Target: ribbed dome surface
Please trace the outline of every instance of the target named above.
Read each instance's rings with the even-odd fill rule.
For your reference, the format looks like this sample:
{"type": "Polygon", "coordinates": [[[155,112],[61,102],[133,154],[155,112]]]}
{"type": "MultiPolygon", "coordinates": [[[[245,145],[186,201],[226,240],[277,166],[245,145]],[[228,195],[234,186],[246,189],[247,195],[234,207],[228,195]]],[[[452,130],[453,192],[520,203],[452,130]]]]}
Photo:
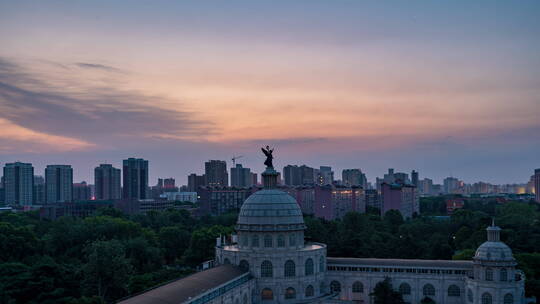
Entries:
{"type": "Polygon", "coordinates": [[[279,226],[279,230],[289,230],[288,228],[296,230],[305,228],[301,209],[294,198],[288,194],[282,191],[274,189],[266,189],[254,193],[242,204],[237,223],[237,228],[244,230],[248,229],[248,226],[266,226],[267,230],[272,230],[270,226],[279,226]]]}
{"type": "Polygon", "coordinates": [[[514,261],[513,254],[512,256],[512,251],[507,245],[502,242],[498,241],[497,242],[491,241],[487,241],[477,248],[474,258],[475,260],[494,261],[514,261]]]}

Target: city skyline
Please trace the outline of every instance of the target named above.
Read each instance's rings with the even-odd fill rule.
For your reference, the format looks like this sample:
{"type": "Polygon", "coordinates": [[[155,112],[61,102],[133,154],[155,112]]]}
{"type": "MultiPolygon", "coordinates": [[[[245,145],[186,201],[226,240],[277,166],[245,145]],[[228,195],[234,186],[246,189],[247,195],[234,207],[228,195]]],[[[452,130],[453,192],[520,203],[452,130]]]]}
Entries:
{"type": "MultiPolygon", "coordinates": [[[[443,177],[439,180],[428,175],[424,175],[416,169],[404,170],[400,167],[388,167],[382,171],[373,175],[367,174],[365,170],[361,167],[341,168],[336,168],[331,165],[312,165],[302,162],[296,163],[277,164],[276,168],[282,175],[281,180],[285,183],[285,176],[283,171],[285,167],[296,166],[302,167],[305,166],[313,171],[313,183],[317,184],[316,177],[319,173],[319,167],[326,167],[331,169],[333,174],[332,180],[344,183],[342,174],[344,170],[360,170],[366,177],[367,181],[373,188],[379,179],[382,180],[392,169],[392,174],[403,174],[407,175],[405,182],[413,184],[412,173],[416,172],[418,180],[430,179],[433,184],[443,185],[446,179],[454,179],[458,182],[463,182],[467,184],[479,183],[487,183],[495,185],[501,185],[524,184],[528,183],[540,169],[531,169],[524,179],[506,183],[498,183],[479,179],[467,180],[458,175],[448,175],[443,177]]],[[[224,159],[205,160],[200,163],[198,168],[194,171],[181,172],[177,174],[163,175],[152,174],[153,160],[141,159],[147,162],[148,170],[148,186],[154,186],[162,179],[173,178],[179,186],[188,186],[188,176],[194,174],[203,177],[205,176],[205,166],[213,162],[226,162],[225,173],[227,182],[227,186],[232,186],[232,181],[228,180],[228,176],[232,176],[231,169],[235,168],[230,165],[231,161],[224,159]]],[[[117,162],[97,163],[91,168],[88,179],[78,179],[75,177],[83,175],[78,173],[76,168],[72,169],[73,178],[73,182],[86,182],[93,185],[96,172],[95,170],[102,166],[112,166],[112,168],[122,168],[128,158],[127,157],[117,162]]],[[[30,161],[22,161],[18,160],[13,162],[0,163],[0,166],[11,165],[18,163],[27,163],[33,167],[34,176],[44,177],[46,166],[65,166],[74,167],[70,164],[64,163],[45,164],[42,169],[34,163],[30,161]]],[[[248,170],[254,169],[237,161],[236,165],[248,170]]],[[[259,171],[251,171],[251,173],[259,175],[265,170],[259,171]]],[[[263,168],[260,164],[260,158],[255,166],[263,168]]],[[[121,169],[118,174],[123,174],[121,169]]],[[[123,178],[119,181],[123,184],[123,178]]],[[[134,159],[132,156],[128,159],[134,159]]]]}
{"type": "Polygon", "coordinates": [[[121,168],[121,159],[139,157],[151,161],[150,183],[161,177],[173,176],[186,185],[189,172],[203,173],[200,164],[210,159],[230,160],[233,155],[249,155],[239,162],[258,173],[263,170],[255,151],[266,143],[276,147],[278,169],[288,164],[329,165],[337,172],[347,168],[361,168],[371,182],[390,168],[406,172],[417,171],[439,183],[447,176],[455,176],[468,182],[481,181],[499,184],[526,182],[534,169],[540,167],[540,108],[538,99],[540,72],[540,3],[531,0],[517,3],[456,1],[449,3],[406,2],[391,4],[376,2],[279,2],[270,4],[242,1],[205,3],[164,1],[150,4],[138,2],[65,2],[0,1],[0,164],[18,161],[33,163],[38,174],[47,164],[71,164],[75,181],[93,181],[93,167],[105,162],[121,168]]]}

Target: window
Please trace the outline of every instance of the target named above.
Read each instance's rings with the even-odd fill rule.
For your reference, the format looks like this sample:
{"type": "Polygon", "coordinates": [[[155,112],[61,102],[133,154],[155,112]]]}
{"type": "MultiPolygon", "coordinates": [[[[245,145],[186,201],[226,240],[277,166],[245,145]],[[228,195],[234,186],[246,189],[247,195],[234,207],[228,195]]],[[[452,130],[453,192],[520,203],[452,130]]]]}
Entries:
{"type": "Polygon", "coordinates": [[[248,304],[248,299],[247,294],[244,294],[243,301],[242,303],[244,304],[248,304]]]}
{"type": "Polygon", "coordinates": [[[258,235],[254,235],[252,238],[252,247],[259,247],[259,239],[258,235]]]}
{"type": "Polygon", "coordinates": [[[410,295],[411,293],[411,286],[407,283],[401,283],[399,286],[399,292],[403,295],[410,295]]]}
{"type": "Polygon", "coordinates": [[[423,288],[423,295],[426,296],[434,296],[435,294],[435,288],[430,284],[425,284],[423,288]]]}
{"type": "Polygon", "coordinates": [[[295,263],[291,260],[287,260],[284,266],[284,276],[287,277],[294,277],[295,275],[295,263]]]}
{"type": "Polygon", "coordinates": [[[296,292],[294,288],[290,287],[286,289],[285,294],[285,299],[295,299],[296,297],[296,292]]]}
{"type": "Polygon", "coordinates": [[[242,247],[243,246],[248,246],[248,239],[246,235],[242,235],[241,240],[242,247]]]}
{"type": "Polygon", "coordinates": [[[321,282],[320,285],[320,290],[319,288],[320,294],[323,294],[325,290],[325,286],[324,282],[321,282]]]}
{"type": "Polygon", "coordinates": [[[507,293],[504,297],[504,304],[512,304],[514,303],[513,296],[511,293],[507,293]]]}
{"type": "Polygon", "coordinates": [[[230,260],[227,258],[224,259],[224,264],[230,264],[230,260]]]}
{"type": "Polygon", "coordinates": [[[241,260],[240,265],[239,263],[239,267],[243,270],[249,271],[249,263],[245,260],[241,260]]]}
{"type": "Polygon", "coordinates": [[[332,281],[330,285],[330,289],[331,293],[337,293],[341,292],[341,284],[337,281],[332,281]]]}
{"type": "Polygon", "coordinates": [[[487,293],[482,294],[481,301],[482,304],[492,304],[492,298],[491,294],[486,292],[487,293]]]}
{"type": "Polygon", "coordinates": [[[500,270],[500,281],[507,281],[507,270],[504,268],[500,270]]]}
{"type": "Polygon", "coordinates": [[[268,247],[266,248],[272,247],[272,236],[270,235],[266,235],[264,238],[264,247],[268,247]]]}
{"type": "Polygon", "coordinates": [[[263,261],[261,265],[261,277],[273,277],[273,269],[272,264],[271,262],[266,260],[267,261],[263,261]]]}
{"type": "Polygon", "coordinates": [[[305,293],[305,297],[310,297],[314,296],[314,287],[312,285],[308,285],[306,288],[305,293]]]}
{"type": "Polygon", "coordinates": [[[491,268],[487,268],[485,271],[485,280],[488,281],[493,281],[493,270],[491,268]]]}
{"type": "Polygon", "coordinates": [[[459,287],[455,285],[450,285],[448,289],[448,296],[451,297],[460,297],[461,294],[460,291],[459,287]]]}
{"type": "Polygon", "coordinates": [[[473,301],[473,293],[471,289],[468,289],[467,293],[467,297],[468,301],[472,303],[473,301]]]}
{"type": "Polygon", "coordinates": [[[352,288],[352,292],[355,293],[363,293],[363,284],[361,282],[357,281],[353,283],[352,288]]]}
{"type": "Polygon", "coordinates": [[[285,239],[283,235],[279,235],[277,239],[277,246],[280,247],[285,247],[285,239]]]}
{"type": "Polygon", "coordinates": [[[273,300],[273,292],[272,290],[268,288],[264,288],[261,292],[261,299],[264,300],[273,300]]]}
{"type": "Polygon", "coordinates": [[[319,263],[319,272],[324,272],[325,270],[325,264],[324,257],[322,256],[320,256],[319,263]]]}
{"type": "Polygon", "coordinates": [[[289,244],[291,247],[296,246],[296,236],[293,234],[292,233],[289,237],[289,244]]]}
{"type": "Polygon", "coordinates": [[[314,273],[314,264],[312,259],[310,258],[308,258],[305,263],[305,274],[306,276],[311,275],[314,273]]]}

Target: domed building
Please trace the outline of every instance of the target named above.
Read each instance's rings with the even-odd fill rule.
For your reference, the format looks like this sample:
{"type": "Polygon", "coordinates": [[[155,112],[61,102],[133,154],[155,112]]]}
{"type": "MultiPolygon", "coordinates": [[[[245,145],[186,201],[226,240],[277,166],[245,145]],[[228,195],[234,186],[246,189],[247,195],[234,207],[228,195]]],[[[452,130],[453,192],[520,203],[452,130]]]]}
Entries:
{"type": "Polygon", "coordinates": [[[429,297],[434,303],[450,304],[525,304],[523,272],[516,269],[516,262],[509,247],[500,241],[500,229],[493,224],[487,228],[488,238],[477,250],[473,261],[394,259],[355,258],[326,257],[326,244],[304,242],[305,226],[301,210],[295,199],[286,193],[276,189],[278,173],[273,169],[271,151],[267,147],[267,167],[263,175],[264,189],[256,192],[246,199],[241,208],[236,225],[236,234],[230,238],[220,237],[216,241],[214,266],[209,269],[150,290],[120,302],[126,304],[175,303],[191,304],[310,303],[374,303],[370,294],[378,283],[389,277],[394,288],[402,294],[405,304],[417,304],[429,297]]]}
{"type": "Polygon", "coordinates": [[[252,296],[255,301],[259,300],[268,303],[280,303],[311,300],[326,295],[325,281],[326,259],[326,246],[322,244],[304,242],[304,234],[305,226],[302,213],[295,199],[285,192],[275,189],[278,173],[272,168],[267,168],[263,175],[264,189],[253,194],[244,203],[241,208],[236,226],[237,236],[237,243],[216,247],[216,263],[221,264],[232,264],[249,271],[256,280],[256,285],[252,296]]]}
{"type": "Polygon", "coordinates": [[[516,299],[524,299],[524,276],[523,272],[515,268],[517,264],[513,256],[512,251],[507,245],[500,241],[500,228],[493,225],[487,228],[488,238],[477,250],[473,259],[473,276],[467,278],[466,282],[467,294],[467,303],[480,303],[484,304],[501,303],[505,304],[518,303],[516,299]]]}

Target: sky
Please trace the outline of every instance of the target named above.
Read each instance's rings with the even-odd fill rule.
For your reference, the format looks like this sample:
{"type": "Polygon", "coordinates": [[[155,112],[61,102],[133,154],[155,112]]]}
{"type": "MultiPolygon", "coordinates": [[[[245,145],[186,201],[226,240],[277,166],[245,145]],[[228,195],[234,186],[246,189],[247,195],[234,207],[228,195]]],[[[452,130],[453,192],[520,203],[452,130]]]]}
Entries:
{"type": "Polygon", "coordinates": [[[244,156],[237,161],[257,172],[264,170],[261,145],[275,146],[275,166],[279,169],[288,164],[331,165],[339,178],[343,168],[361,168],[371,182],[390,168],[409,173],[413,168],[439,184],[446,176],[455,176],[467,182],[525,183],[540,164],[540,1],[119,1],[0,1],[0,164],[16,161],[33,162],[36,174],[41,174],[47,164],[72,164],[75,181],[93,181],[93,168],[104,162],[120,167],[122,159],[138,156],[149,160],[151,185],[160,177],[174,177],[184,185],[188,173],[203,173],[205,160],[224,159],[230,167],[233,155],[244,156]]]}

